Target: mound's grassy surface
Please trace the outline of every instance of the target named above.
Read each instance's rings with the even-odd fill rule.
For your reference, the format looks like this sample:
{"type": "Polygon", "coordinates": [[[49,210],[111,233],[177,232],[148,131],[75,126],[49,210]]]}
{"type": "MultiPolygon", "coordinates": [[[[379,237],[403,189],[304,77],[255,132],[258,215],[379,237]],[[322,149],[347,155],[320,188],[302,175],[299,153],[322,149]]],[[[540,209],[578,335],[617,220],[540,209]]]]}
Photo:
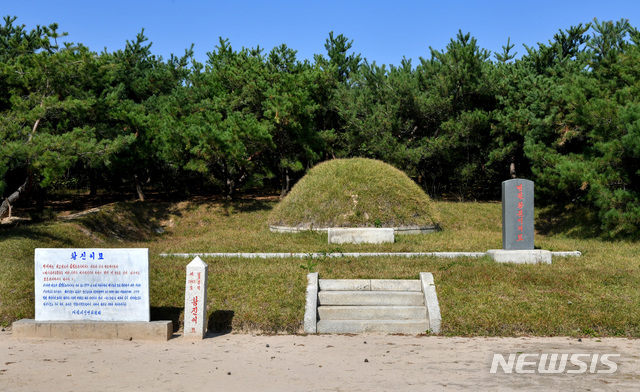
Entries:
{"type": "Polygon", "coordinates": [[[269,217],[269,225],[305,228],[322,227],[387,227],[410,226],[430,226],[438,223],[438,218],[432,202],[425,192],[403,172],[381,161],[362,158],[329,160],[316,166],[294,186],[289,195],[275,207],[269,217]]]}

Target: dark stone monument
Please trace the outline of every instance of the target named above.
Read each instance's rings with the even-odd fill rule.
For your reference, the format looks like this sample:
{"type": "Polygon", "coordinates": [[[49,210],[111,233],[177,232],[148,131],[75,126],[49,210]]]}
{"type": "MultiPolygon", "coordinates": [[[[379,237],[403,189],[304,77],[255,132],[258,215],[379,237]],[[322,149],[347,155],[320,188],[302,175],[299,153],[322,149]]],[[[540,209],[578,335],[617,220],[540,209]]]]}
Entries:
{"type": "Polygon", "coordinates": [[[513,179],[502,182],[502,228],[503,250],[534,250],[534,182],[524,179],[513,179]]]}

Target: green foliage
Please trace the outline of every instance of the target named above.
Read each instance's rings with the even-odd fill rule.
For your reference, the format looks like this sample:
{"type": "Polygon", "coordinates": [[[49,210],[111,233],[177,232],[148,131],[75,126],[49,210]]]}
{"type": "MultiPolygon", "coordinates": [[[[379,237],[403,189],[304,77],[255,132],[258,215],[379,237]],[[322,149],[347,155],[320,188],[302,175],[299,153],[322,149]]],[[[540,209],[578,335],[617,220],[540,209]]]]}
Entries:
{"type": "Polygon", "coordinates": [[[343,35],[330,32],[325,44],[326,53],[315,55],[313,62],[297,60],[297,52],[283,44],[266,53],[260,48],[235,50],[229,41],[222,38],[203,65],[194,60],[192,47],[180,57],[158,58],[143,31],[118,51],[97,53],[80,44],[58,43],[67,33],[60,33],[56,24],[30,30],[9,16],[0,27],[0,198],[0,215],[8,211],[5,199],[13,201],[29,191],[42,197],[47,189],[72,186],[110,192],[126,189],[144,199],[144,189],[184,193],[207,190],[229,197],[239,190],[280,190],[282,197],[313,166],[327,159],[361,157],[381,160],[401,169],[432,195],[462,199],[498,199],[501,181],[517,176],[536,182],[536,204],[592,210],[601,224],[600,234],[613,238],[640,234],[640,213],[634,208],[640,198],[638,137],[640,32],[626,20],[589,22],[558,31],[548,42],[525,48],[527,52],[519,59],[509,38],[494,59],[470,33],[459,32],[442,51],[433,50],[415,66],[405,58],[399,66],[376,65],[353,51],[354,42],[343,35]]]}
{"type": "Polygon", "coordinates": [[[494,56],[498,62],[502,63],[506,63],[512,60],[516,57],[517,53],[517,52],[512,53],[511,50],[514,48],[515,44],[511,44],[510,41],[510,37],[509,37],[505,46],[502,46],[503,52],[494,54],[494,56]]]}
{"type": "Polygon", "coordinates": [[[431,130],[420,142],[420,153],[419,172],[425,187],[439,193],[450,193],[462,198],[470,197],[492,191],[486,188],[490,173],[486,171],[484,166],[490,145],[491,113],[496,107],[495,91],[495,78],[489,58],[489,52],[479,47],[476,40],[468,34],[459,32],[455,40],[451,40],[445,51],[439,52],[431,49],[431,60],[421,59],[421,64],[416,71],[421,89],[426,90],[425,101],[429,103],[429,110],[437,117],[430,122],[431,130]]]}
{"type": "Polygon", "coordinates": [[[290,173],[303,175],[305,170],[312,166],[320,159],[320,155],[324,149],[324,141],[314,127],[314,119],[319,106],[314,99],[318,89],[316,83],[318,70],[313,68],[307,63],[299,63],[296,59],[296,52],[283,45],[272,50],[268,57],[267,66],[269,79],[271,86],[266,91],[263,107],[263,114],[272,124],[272,139],[275,147],[270,152],[271,160],[270,167],[275,168],[284,179],[283,184],[283,194],[288,193],[290,186],[290,173]]]}
{"type": "Polygon", "coordinates": [[[212,177],[222,182],[229,197],[237,186],[259,175],[266,150],[272,146],[272,135],[273,125],[263,114],[264,95],[269,85],[267,70],[260,51],[243,49],[239,52],[235,52],[227,40],[220,39],[219,45],[214,52],[208,54],[209,58],[204,72],[201,64],[196,64],[188,79],[188,85],[176,89],[173,94],[161,102],[162,130],[158,135],[156,146],[164,160],[181,168],[201,173],[206,177],[212,177]]]}
{"type": "Polygon", "coordinates": [[[348,54],[353,45],[353,40],[349,41],[348,38],[341,34],[335,37],[333,31],[329,33],[329,37],[326,41],[325,46],[327,53],[328,59],[321,55],[316,55],[315,58],[317,65],[325,70],[334,77],[337,83],[344,84],[348,83],[352,75],[357,72],[361,61],[361,55],[352,53],[348,54]]]}
{"type": "Polygon", "coordinates": [[[537,50],[529,49],[529,54],[506,71],[512,86],[504,89],[501,98],[502,109],[497,113],[498,124],[495,128],[499,148],[491,153],[492,163],[519,160],[519,166],[529,166],[532,179],[536,182],[536,199],[540,204],[588,207],[598,212],[602,233],[610,237],[636,235],[640,226],[640,216],[634,206],[639,198],[638,169],[638,156],[635,150],[639,79],[633,65],[638,59],[638,47],[627,42],[632,30],[626,21],[601,23],[596,20],[592,25],[574,27],[555,36],[555,40],[537,50]],[[584,33],[592,26],[594,31],[591,39],[584,33]]]}
{"type": "Polygon", "coordinates": [[[47,29],[37,29],[27,34],[20,28],[11,30],[11,23],[3,31],[12,51],[6,49],[2,55],[6,59],[0,66],[0,79],[9,98],[5,100],[0,118],[0,173],[6,174],[0,180],[0,189],[11,192],[16,189],[6,189],[6,176],[10,174],[34,178],[36,187],[46,188],[66,174],[67,170],[82,162],[89,164],[108,163],[110,158],[132,140],[126,135],[115,135],[109,138],[102,138],[97,126],[85,120],[100,106],[100,98],[92,87],[99,66],[97,58],[86,47],[69,45],[61,48],[51,42],[59,36],[54,25],[47,29]],[[22,44],[17,43],[22,36],[22,44]]]}

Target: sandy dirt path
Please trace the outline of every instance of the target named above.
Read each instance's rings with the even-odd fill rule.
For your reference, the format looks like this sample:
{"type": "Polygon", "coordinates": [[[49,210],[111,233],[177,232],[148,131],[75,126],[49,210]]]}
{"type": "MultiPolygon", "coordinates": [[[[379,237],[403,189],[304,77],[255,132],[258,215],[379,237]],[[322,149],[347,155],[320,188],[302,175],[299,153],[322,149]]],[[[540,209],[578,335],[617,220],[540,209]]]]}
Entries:
{"type": "MultiPolygon", "coordinates": [[[[475,390],[509,391],[640,390],[640,340],[618,339],[584,339],[580,342],[574,338],[457,338],[381,335],[327,335],[317,336],[229,334],[225,335],[210,335],[203,341],[192,341],[178,336],[166,342],[107,340],[49,340],[13,339],[10,332],[0,332],[0,391],[310,391],[438,391],[475,390]],[[621,354],[615,358],[617,372],[610,374],[587,373],[583,374],[506,374],[499,369],[497,374],[489,374],[494,353],[518,353],[552,353],[621,354]]],[[[595,371],[608,368],[599,364],[595,371]]]]}

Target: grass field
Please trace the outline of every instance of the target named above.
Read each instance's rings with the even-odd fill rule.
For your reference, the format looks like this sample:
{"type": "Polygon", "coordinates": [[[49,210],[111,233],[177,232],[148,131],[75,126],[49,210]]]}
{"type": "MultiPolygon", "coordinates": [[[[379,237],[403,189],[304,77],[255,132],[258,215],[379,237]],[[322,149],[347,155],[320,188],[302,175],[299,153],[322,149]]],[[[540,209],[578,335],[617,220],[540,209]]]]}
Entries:
{"type": "MultiPolygon", "coordinates": [[[[301,332],[305,299],[306,275],[309,270],[318,271],[323,278],[366,278],[417,279],[420,272],[433,272],[441,308],[443,335],[535,336],[617,336],[640,337],[640,271],[639,244],[635,242],[612,242],[584,237],[585,230],[572,230],[570,234],[545,234],[553,231],[546,217],[537,216],[536,226],[545,228],[545,233],[536,233],[536,247],[554,251],[580,250],[583,255],[578,258],[554,258],[552,265],[514,265],[493,263],[487,258],[400,258],[394,257],[303,259],[247,259],[203,258],[209,266],[209,329],[217,331],[301,332]]],[[[329,246],[326,235],[315,233],[279,234],[268,231],[267,218],[277,200],[273,198],[254,198],[229,202],[200,198],[180,202],[118,202],[103,207],[101,211],[74,219],[30,224],[4,225],[0,229],[0,322],[4,328],[19,318],[34,318],[34,248],[39,247],[148,247],[150,251],[150,293],[152,319],[173,319],[177,328],[183,318],[185,267],[190,260],[176,257],[159,257],[160,253],[195,252],[324,252],[343,251],[379,252],[484,251],[501,247],[501,207],[499,203],[464,203],[436,201],[435,205],[443,231],[433,234],[397,236],[395,244],[329,246]]]]}

